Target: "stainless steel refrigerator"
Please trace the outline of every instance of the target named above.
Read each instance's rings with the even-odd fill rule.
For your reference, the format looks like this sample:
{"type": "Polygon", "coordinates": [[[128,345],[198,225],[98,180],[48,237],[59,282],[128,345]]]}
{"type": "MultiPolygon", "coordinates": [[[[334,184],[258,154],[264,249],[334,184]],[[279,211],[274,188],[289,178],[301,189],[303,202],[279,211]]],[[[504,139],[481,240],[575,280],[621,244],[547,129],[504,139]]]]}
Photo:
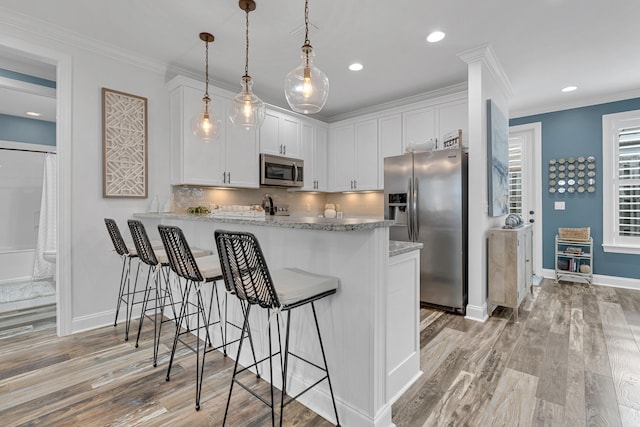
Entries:
{"type": "Polygon", "coordinates": [[[390,240],[419,242],[424,244],[420,257],[420,303],[464,314],[467,301],[467,155],[460,148],[434,151],[409,153],[384,159],[384,211],[385,219],[395,220],[395,225],[390,226],[390,240]]]}

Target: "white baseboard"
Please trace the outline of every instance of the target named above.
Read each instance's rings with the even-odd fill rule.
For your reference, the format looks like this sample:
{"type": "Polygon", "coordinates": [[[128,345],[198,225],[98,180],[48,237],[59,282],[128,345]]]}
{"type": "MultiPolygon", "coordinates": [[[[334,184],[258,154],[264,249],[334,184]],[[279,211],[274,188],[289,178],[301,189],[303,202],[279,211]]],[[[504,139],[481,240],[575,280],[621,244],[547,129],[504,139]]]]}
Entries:
{"type": "MultiPolygon", "coordinates": [[[[640,290],[640,279],[627,278],[623,277],[612,276],[593,274],[593,284],[597,285],[621,288],[640,290]]],[[[543,269],[543,277],[550,279],[555,280],[555,270],[549,269],[543,269]]]]}
{"type": "Polygon", "coordinates": [[[487,303],[486,305],[486,301],[482,306],[476,306],[468,304],[466,308],[466,314],[465,318],[468,319],[481,322],[485,322],[488,318],[487,303]]]}
{"type": "MultiPolygon", "coordinates": [[[[72,333],[78,333],[106,326],[112,326],[115,318],[115,309],[84,316],[81,316],[73,318],[72,323],[72,333]]],[[[126,317],[125,308],[121,307],[120,313],[118,316],[118,324],[122,324],[126,317]]],[[[132,320],[137,319],[140,315],[140,309],[138,306],[137,309],[135,308],[132,316],[132,320]]]]}

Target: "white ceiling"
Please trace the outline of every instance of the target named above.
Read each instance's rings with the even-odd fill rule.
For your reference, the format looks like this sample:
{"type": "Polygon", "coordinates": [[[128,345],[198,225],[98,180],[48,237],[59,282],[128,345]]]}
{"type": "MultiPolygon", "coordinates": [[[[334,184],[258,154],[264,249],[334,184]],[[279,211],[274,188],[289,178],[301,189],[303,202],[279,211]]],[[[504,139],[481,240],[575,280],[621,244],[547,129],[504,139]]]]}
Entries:
{"type": "MultiPolygon", "coordinates": [[[[310,21],[317,28],[311,32],[310,39],[316,53],[316,65],[329,76],[331,89],[328,101],[319,118],[332,121],[356,110],[465,82],[467,73],[465,64],[457,54],[484,44],[491,45],[511,82],[515,95],[510,104],[510,116],[587,104],[595,100],[622,99],[637,95],[640,88],[640,55],[637,19],[640,14],[640,0],[360,0],[310,0],[310,21]],[[435,28],[446,32],[446,38],[440,43],[430,44],[425,41],[426,35],[435,28]],[[356,74],[346,68],[353,61],[361,62],[365,69],[356,74]],[[579,86],[576,92],[563,93],[559,90],[568,85],[579,86]]],[[[244,14],[234,0],[191,0],[182,2],[169,0],[113,0],[98,2],[82,0],[0,0],[0,13],[22,14],[34,23],[62,28],[78,35],[199,76],[204,75],[204,43],[197,38],[200,31],[212,32],[217,39],[210,47],[210,76],[225,87],[239,90],[239,80],[244,71],[244,14]]],[[[303,0],[256,0],[257,9],[250,14],[250,73],[254,81],[254,92],[267,102],[285,107],[283,83],[285,74],[297,65],[300,46],[303,42],[303,0]]]]}

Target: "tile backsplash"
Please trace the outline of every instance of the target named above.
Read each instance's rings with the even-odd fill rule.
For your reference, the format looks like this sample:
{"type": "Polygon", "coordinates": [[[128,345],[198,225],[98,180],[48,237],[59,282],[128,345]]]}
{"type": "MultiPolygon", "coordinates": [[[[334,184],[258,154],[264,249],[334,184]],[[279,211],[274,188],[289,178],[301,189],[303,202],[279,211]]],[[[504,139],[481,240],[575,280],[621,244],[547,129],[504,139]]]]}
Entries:
{"type": "Polygon", "coordinates": [[[211,204],[226,205],[244,205],[261,204],[265,194],[270,194],[276,206],[284,204],[289,206],[289,213],[296,216],[317,216],[323,214],[325,203],[339,204],[345,217],[383,217],[383,192],[351,193],[325,193],[291,192],[281,188],[235,189],[213,188],[189,186],[173,186],[173,204],[172,210],[179,213],[186,212],[187,208],[193,206],[207,206],[211,204]]]}

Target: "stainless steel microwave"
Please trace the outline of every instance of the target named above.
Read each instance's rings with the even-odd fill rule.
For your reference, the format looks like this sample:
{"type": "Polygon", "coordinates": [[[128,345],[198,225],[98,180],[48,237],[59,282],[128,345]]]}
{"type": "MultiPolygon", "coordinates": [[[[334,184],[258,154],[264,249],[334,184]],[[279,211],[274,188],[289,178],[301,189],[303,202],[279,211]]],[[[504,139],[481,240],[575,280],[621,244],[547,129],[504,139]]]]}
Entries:
{"type": "Polygon", "coordinates": [[[302,187],[304,184],[304,161],[300,159],[278,156],[267,154],[260,154],[260,184],[267,186],[294,187],[302,187]]]}

